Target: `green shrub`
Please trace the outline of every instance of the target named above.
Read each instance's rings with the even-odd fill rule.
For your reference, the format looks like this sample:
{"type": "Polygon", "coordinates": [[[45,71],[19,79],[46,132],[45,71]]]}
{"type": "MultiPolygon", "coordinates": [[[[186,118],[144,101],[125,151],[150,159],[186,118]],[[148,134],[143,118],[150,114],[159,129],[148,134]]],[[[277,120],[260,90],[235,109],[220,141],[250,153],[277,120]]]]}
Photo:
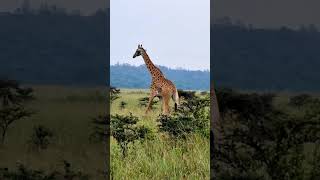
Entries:
{"type": "Polygon", "coordinates": [[[180,106],[178,110],[178,113],[184,115],[190,115],[194,117],[196,119],[200,121],[208,121],[209,123],[210,115],[210,98],[209,96],[201,97],[195,96],[192,98],[187,99],[183,101],[182,101],[180,106]]]}
{"type": "Polygon", "coordinates": [[[197,131],[201,126],[197,120],[194,118],[190,116],[186,116],[176,115],[172,116],[160,115],[157,120],[157,121],[161,123],[157,126],[159,126],[159,131],[161,132],[165,132],[169,134],[171,138],[176,139],[185,139],[189,136],[188,135],[197,131]]]}
{"type": "Polygon", "coordinates": [[[93,132],[91,133],[89,137],[89,141],[94,142],[104,142],[110,135],[109,126],[110,128],[110,117],[107,115],[100,115],[92,119],[91,123],[93,124],[93,132]]]}
{"type": "Polygon", "coordinates": [[[127,104],[125,101],[121,101],[119,106],[121,110],[125,109],[125,108],[127,104]]]}
{"type": "Polygon", "coordinates": [[[176,139],[185,139],[189,134],[194,133],[199,133],[205,137],[209,138],[210,108],[210,101],[209,96],[203,97],[193,96],[194,94],[193,92],[187,96],[188,99],[183,100],[177,112],[170,116],[160,115],[157,120],[160,124],[158,126],[160,132],[167,132],[171,138],[176,139]]]}
{"type": "Polygon", "coordinates": [[[90,179],[88,174],[84,174],[83,172],[79,171],[77,171],[77,172],[71,169],[71,165],[68,161],[64,160],[63,162],[64,166],[64,173],[59,176],[61,176],[66,180],[88,180],[90,179]]]}
{"type": "Polygon", "coordinates": [[[178,94],[180,98],[182,97],[187,100],[190,99],[191,99],[196,97],[195,93],[197,92],[193,91],[185,91],[181,89],[178,89],[178,94]]]}
{"type": "Polygon", "coordinates": [[[33,128],[33,131],[29,143],[37,149],[47,149],[47,148],[50,143],[51,139],[53,136],[53,132],[48,128],[42,125],[38,125],[33,128]]]}
{"type": "Polygon", "coordinates": [[[63,166],[64,171],[63,172],[55,171],[55,170],[51,172],[46,172],[42,170],[36,170],[29,168],[24,165],[20,163],[17,164],[17,170],[13,171],[9,171],[9,169],[7,168],[0,168],[0,179],[3,180],[89,180],[90,176],[80,171],[75,171],[71,169],[71,164],[68,162],[64,160],[63,163],[64,168],[63,166]]]}
{"type": "Polygon", "coordinates": [[[308,102],[312,101],[312,97],[310,95],[306,94],[302,94],[298,95],[295,96],[291,97],[290,96],[289,105],[296,107],[300,107],[304,105],[305,104],[310,103],[308,102]]]}
{"type": "Polygon", "coordinates": [[[111,103],[115,100],[121,97],[119,95],[120,93],[120,89],[115,88],[117,87],[112,87],[111,85],[110,90],[110,101],[111,103]]]}
{"type": "MultiPolygon", "coordinates": [[[[145,97],[137,99],[139,100],[139,106],[142,107],[147,107],[149,101],[149,97],[145,97]]],[[[155,99],[153,99],[153,100],[150,107],[151,109],[155,109],[154,105],[156,105],[159,101],[155,99]]]]}
{"type": "Polygon", "coordinates": [[[200,94],[201,96],[205,96],[209,94],[209,92],[207,91],[201,91],[200,94]]]}
{"type": "Polygon", "coordinates": [[[294,179],[303,179],[306,175],[306,170],[303,165],[306,159],[304,152],[304,146],[308,143],[314,144],[318,142],[320,127],[320,103],[313,102],[302,117],[297,117],[277,109],[273,105],[273,94],[258,94],[254,93],[250,94],[240,93],[230,90],[224,90],[217,93],[221,110],[222,118],[214,129],[215,132],[214,147],[211,152],[215,171],[214,176],[218,177],[223,174],[241,174],[248,177],[252,172],[264,175],[261,179],[281,179],[285,180],[294,179]],[[216,138],[217,134],[220,139],[216,138]]]}
{"type": "Polygon", "coordinates": [[[130,143],[135,144],[133,143],[139,140],[143,142],[146,139],[152,138],[151,131],[150,129],[144,126],[137,126],[138,121],[139,121],[138,117],[133,116],[130,112],[130,116],[121,115],[115,114],[117,115],[111,115],[111,124],[110,122],[111,128],[111,135],[115,138],[117,142],[120,145],[122,152],[124,158],[127,154],[128,146],[130,143]]]}
{"type": "Polygon", "coordinates": [[[0,169],[0,179],[3,180],[56,180],[58,175],[58,172],[55,171],[48,174],[41,170],[34,170],[26,167],[25,165],[18,163],[17,166],[17,170],[15,171],[9,171],[9,169],[7,168],[0,169]]]}

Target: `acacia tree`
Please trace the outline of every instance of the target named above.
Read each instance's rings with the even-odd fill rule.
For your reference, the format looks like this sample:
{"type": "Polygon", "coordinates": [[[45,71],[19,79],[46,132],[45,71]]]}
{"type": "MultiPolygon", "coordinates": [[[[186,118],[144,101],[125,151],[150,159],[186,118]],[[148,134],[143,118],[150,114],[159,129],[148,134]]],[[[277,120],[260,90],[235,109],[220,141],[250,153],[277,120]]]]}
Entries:
{"type": "Polygon", "coordinates": [[[20,86],[18,82],[11,80],[0,80],[0,123],[1,137],[0,141],[2,145],[3,144],[5,140],[7,132],[10,126],[15,122],[24,118],[31,116],[34,113],[29,110],[25,108],[24,103],[32,99],[33,95],[32,94],[33,90],[29,88],[24,88],[20,86]]]}
{"type": "Polygon", "coordinates": [[[138,117],[134,116],[133,116],[131,112],[129,115],[121,115],[115,114],[117,115],[111,115],[111,120],[110,124],[111,128],[111,134],[115,139],[121,148],[123,157],[126,157],[129,146],[129,144],[133,144],[137,141],[139,140],[143,142],[144,140],[153,138],[152,133],[152,131],[148,128],[144,126],[139,126],[137,125],[138,121],[140,121],[138,117]]]}

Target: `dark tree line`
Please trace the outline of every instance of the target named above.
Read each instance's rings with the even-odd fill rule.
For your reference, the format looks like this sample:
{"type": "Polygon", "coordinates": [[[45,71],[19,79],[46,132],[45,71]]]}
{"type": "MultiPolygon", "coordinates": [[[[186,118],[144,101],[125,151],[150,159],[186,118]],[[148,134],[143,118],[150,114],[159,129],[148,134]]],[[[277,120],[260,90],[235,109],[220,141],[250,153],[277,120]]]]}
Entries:
{"type": "Polygon", "coordinates": [[[109,38],[107,34],[109,27],[108,9],[104,10],[100,10],[93,14],[86,16],[82,16],[81,14],[65,13],[57,7],[45,6],[37,10],[25,10],[21,13],[15,12],[0,14],[0,52],[0,77],[15,79],[24,83],[39,84],[57,84],[80,85],[105,85],[108,74],[106,68],[108,64],[109,46],[109,38]]]}
{"type": "Polygon", "coordinates": [[[267,29],[257,28],[238,22],[233,22],[228,18],[223,18],[219,20],[216,20],[211,29],[211,48],[214,53],[211,53],[212,71],[212,77],[218,86],[237,88],[241,89],[262,90],[293,90],[316,91],[320,90],[319,80],[320,82],[320,72],[318,69],[320,66],[320,53],[318,49],[320,45],[320,33],[315,25],[310,25],[302,26],[297,29],[293,29],[286,27],[282,27],[275,29],[267,29]]]}

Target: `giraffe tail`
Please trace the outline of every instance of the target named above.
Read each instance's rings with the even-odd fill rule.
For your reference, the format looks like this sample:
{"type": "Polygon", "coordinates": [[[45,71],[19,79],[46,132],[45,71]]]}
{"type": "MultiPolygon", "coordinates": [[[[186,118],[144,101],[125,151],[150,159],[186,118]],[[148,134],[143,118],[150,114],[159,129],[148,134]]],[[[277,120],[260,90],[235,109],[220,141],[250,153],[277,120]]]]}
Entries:
{"type": "Polygon", "coordinates": [[[176,112],[179,105],[180,107],[180,101],[178,93],[178,91],[179,90],[175,89],[174,99],[175,103],[175,110],[176,112]]]}

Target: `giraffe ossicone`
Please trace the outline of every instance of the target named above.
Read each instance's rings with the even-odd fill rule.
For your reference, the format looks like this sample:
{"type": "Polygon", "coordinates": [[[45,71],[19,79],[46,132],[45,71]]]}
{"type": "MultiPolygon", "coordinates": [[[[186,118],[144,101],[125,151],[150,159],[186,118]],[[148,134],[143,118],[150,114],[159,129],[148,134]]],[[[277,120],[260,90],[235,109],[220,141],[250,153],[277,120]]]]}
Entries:
{"type": "Polygon", "coordinates": [[[146,51],[142,46],[143,45],[139,44],[137,49],[133,56],[133,58],[135,58],[141,55],[151,75],[152,79],[152,80],[150,88],[150,95],[146,113],[147,114],[150,110],[153,99],[157,96],[161,96],[162,98],[162,110],[164,115],[168,115],[170,112],[170,108],[169,104],[170,98],[172,98],[175,104],[175,111],[180,104],[180,102],[178,92],[178,91],[175,85],[168,79],[166,79],[164,75],[159,68],[155,66],[149,57],[146,51]]]}

